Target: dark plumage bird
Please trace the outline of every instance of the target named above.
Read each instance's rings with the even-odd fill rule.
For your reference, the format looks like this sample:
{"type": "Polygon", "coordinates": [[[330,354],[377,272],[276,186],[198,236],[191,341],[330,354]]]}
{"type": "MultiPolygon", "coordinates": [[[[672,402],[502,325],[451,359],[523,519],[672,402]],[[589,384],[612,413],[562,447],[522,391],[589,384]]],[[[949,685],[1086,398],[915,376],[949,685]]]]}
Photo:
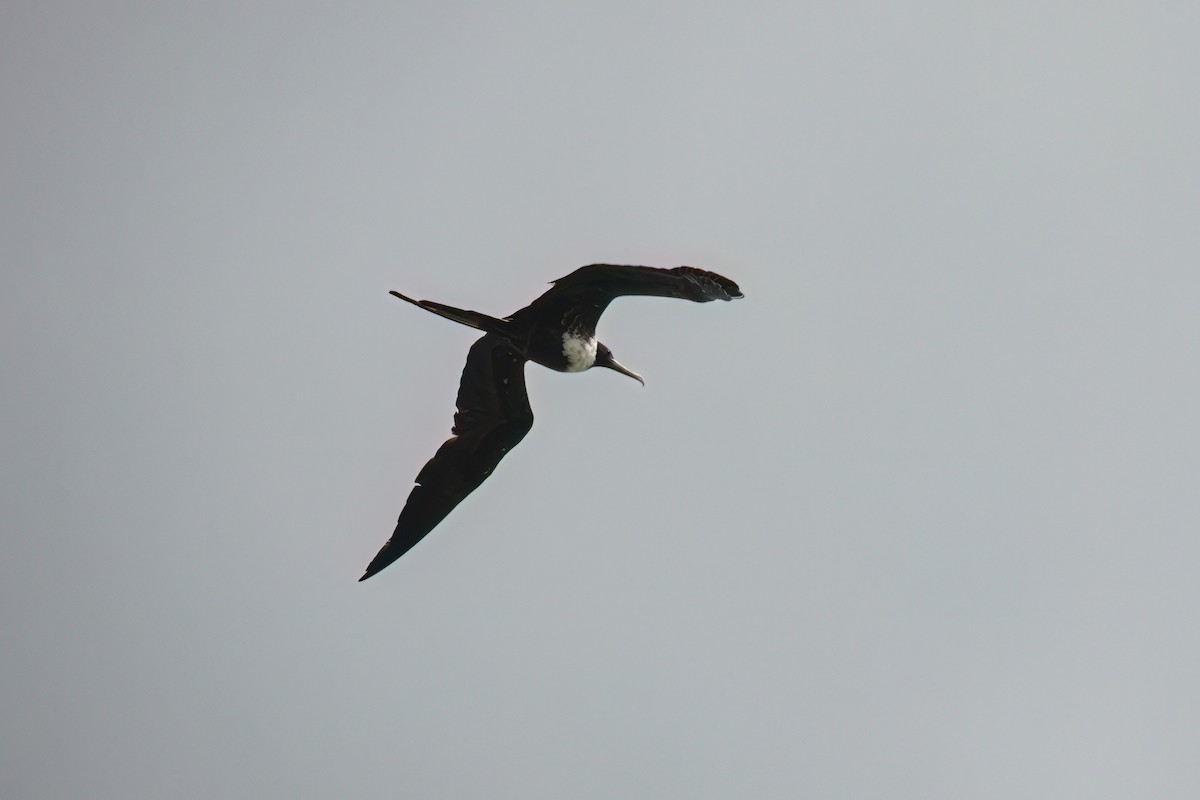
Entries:
{"type": "Polygon", "coordinates": [[[393,290],[394,296],[449,319],[486,332],[469,350],[458,393],[451,436],[419,473],[392,536],[367,567],[361,581],[381,571],[413,547],[490,475],[505,454],[519,443],[532,426],[533,418],[524,381],[524,362],[531,361],[561,372],[580,372],[596,366],[609,368],[644,383],[643,378],[617,362],[609,348],[595,339],[597,322],[612,299],[628,295],[674,297],[702,303],[743,297],[735,282],[710,271],[684,266],[671,269],[596,264],[584,267],[554,282],[552,287],[528,306],[503,319],[428,301],[415,300],[393,290]]]}

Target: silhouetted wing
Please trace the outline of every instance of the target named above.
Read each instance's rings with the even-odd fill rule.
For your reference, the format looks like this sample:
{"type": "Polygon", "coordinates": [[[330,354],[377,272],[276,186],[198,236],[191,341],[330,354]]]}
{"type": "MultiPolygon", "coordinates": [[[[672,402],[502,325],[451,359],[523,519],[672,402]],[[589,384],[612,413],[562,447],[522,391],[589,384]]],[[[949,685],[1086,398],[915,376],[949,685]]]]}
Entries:
{"type": "Polygon", "coordinates": [[[511,319],[516,321],[527,315],[543,319],[562,319],[566,324],[570,318],[577,319],[592,331],[606,307],[616,297],[633,295],[671,297],[700,302],[735,299],[744,296],[735,282],[711,271],[685,266],[668,269],[640,266],[594,264],[580,268],[566,276],[553,282],[554,286],[528,306],[512,315],[511,319]]]}
{"type": "Polygon", "coordinates": [[[395,561],[424,537],[491,474],[505,454],[519,443],[532,427],[533,417],[528,401],[524,377],[524,360],[499,336],[487,334],[475,342],[469,351],[460,384],[451,436],[422,469],[400,515],[393,535],[370,563],[360,581],[369,578],[395,561]]]}

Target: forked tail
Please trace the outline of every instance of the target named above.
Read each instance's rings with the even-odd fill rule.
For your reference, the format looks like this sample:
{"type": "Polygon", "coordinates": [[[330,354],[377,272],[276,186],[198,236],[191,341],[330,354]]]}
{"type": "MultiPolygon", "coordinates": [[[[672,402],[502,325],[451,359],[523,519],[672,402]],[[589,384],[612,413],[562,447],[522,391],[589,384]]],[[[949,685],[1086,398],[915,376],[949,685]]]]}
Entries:
{"type": "Polygon", "coordinates": [[[495,333],[503,336],[507,333],[508,321],[496,318],[474,311],[460,309],[431,301],[414,299],[392,290],[390,294],[426,310],[453,321],[487,332],[495,333]]]}

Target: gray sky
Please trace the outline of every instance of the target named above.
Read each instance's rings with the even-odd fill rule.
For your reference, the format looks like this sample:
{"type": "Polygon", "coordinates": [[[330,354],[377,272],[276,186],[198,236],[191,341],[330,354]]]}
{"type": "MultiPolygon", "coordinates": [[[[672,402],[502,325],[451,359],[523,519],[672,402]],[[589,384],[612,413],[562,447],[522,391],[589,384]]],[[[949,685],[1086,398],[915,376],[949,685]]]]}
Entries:
{"type": "Polygon", "coordinates": [[[1194,798],[1200,794],[1199,431],[1200,183],[1200,11],[1183,3],[533,3],[16,3],[0,9],[0,198],[0,453],[0,795],[9,798],[614,798],[1194,798]],[[492,478],[416,549],[367,584],[354,581],[389,534],[416,472],[448,433],[457,381],[473,333],[387,297],[389,288],[503,316],[576,267],[596,261],[709,267],[740,282],[747,299],[727,305],[627,298],[606,313],[600,335],[647,386],[602,370],[574,376],[527,368],[536,426],[492,478]]]}

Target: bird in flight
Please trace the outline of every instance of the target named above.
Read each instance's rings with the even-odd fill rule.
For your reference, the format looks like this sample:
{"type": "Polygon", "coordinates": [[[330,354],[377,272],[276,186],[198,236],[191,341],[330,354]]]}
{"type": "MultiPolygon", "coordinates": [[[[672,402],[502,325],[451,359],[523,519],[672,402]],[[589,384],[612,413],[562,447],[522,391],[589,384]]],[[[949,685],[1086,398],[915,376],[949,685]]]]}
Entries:
{"type": "Polygon", "coordinates": [[[461,379],[450,437],[420,471],[391,537],[370,563],[360,581],[375,575],[416,545],[493,472],[502,458],[519,443],[532,427],[533,419],[524,381],[524,363],[529,360],[559,372],[579,372],[595,367],[606,367],[644,383],[643,378],[616,361],[610,349],[595,338],[598,320],[613,298],[630,295],[672,297],[698,302],[723,301],[744,297],[736,283],[716,273],[688,266],[664,269],[650,267],[596,264],[579,268],[560,280],[528,306],[502,319],[429,301],[416,300],[392,290],[394,296],[433,313],[485,332],[470,348],[461,379]]]}

